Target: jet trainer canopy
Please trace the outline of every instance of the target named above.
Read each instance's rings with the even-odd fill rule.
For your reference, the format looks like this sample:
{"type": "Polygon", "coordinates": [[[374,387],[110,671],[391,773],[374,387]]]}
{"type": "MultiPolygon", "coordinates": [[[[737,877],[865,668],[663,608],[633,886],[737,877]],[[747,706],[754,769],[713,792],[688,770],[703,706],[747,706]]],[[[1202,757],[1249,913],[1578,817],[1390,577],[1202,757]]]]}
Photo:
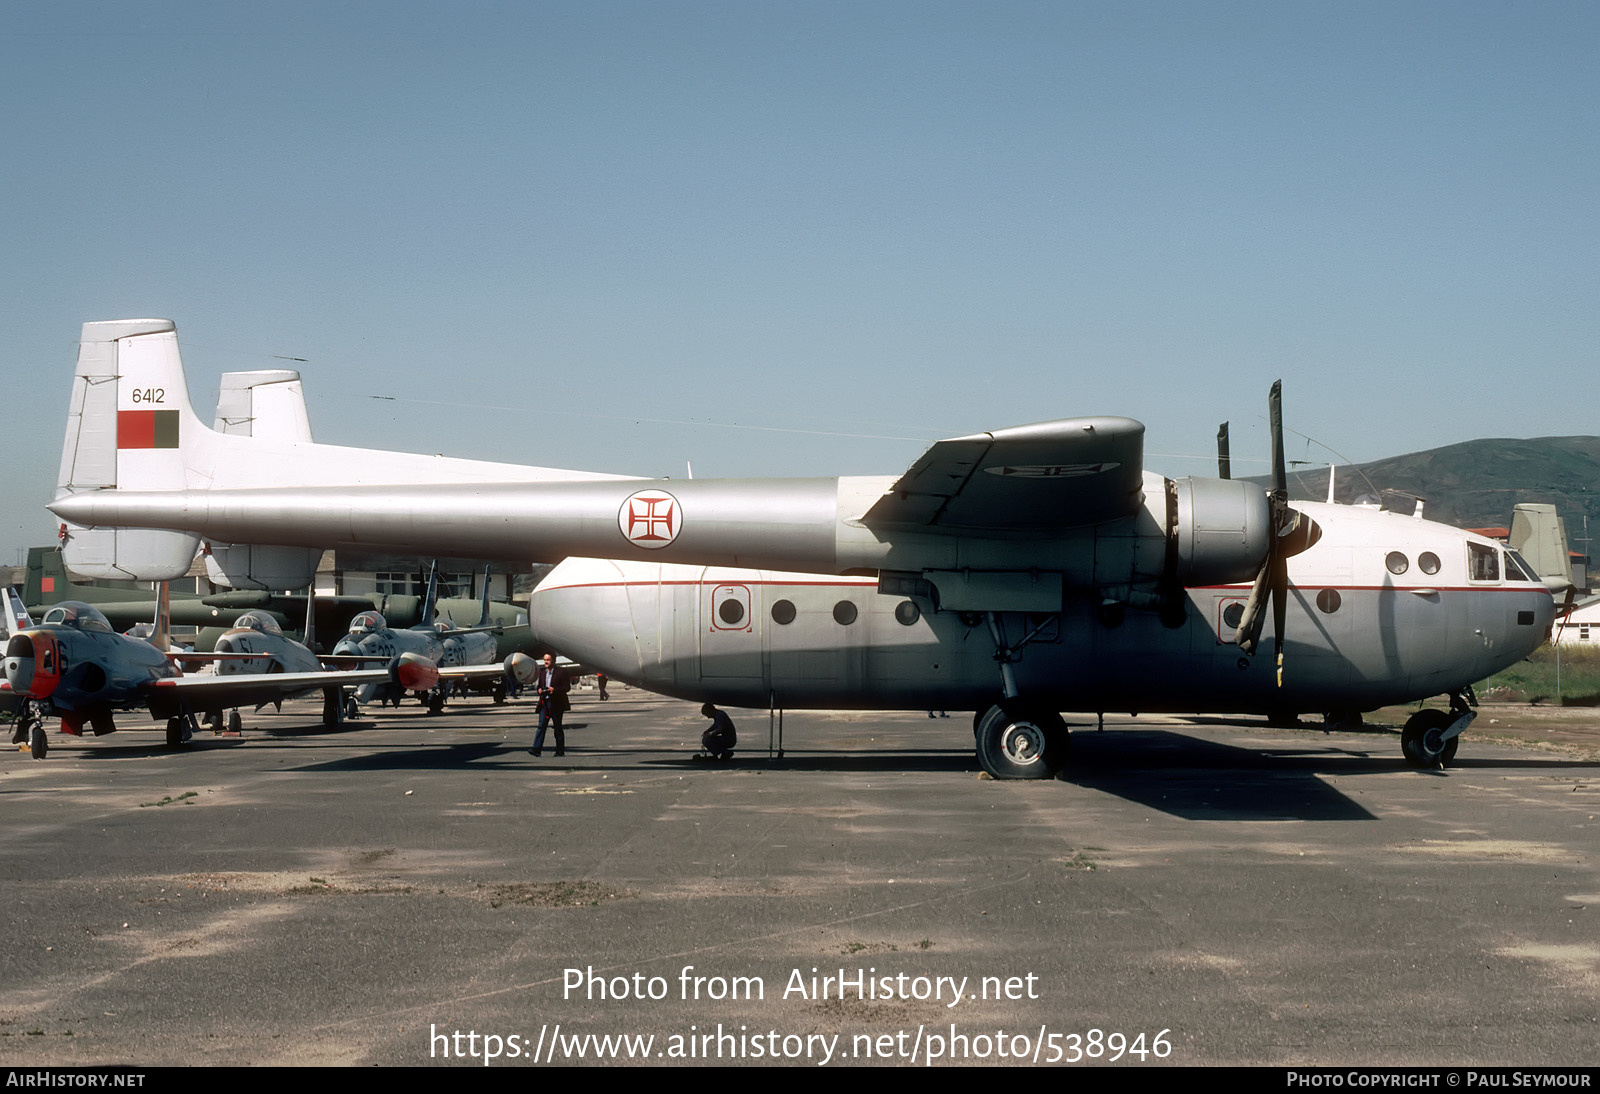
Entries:
{"type": "Polygon", "coordinates": [[[351,619],[349,629],[350,634],[364,634],[387,629],[388,625],[383,615],[375,611],[366,611],[358,614],[351,619]]]}
{"type": "Polygon", "coordinates": [[[254,611],[244,613],[238,616],[235,622],[235,628],[248,629],[271,635],[281,635],[282,631],[278,623],[269,615],[254,611]]]}
{"type": "Polygon", "coordinates": [[[53,606],[44,616],[43,623],[68,626],[76,629],[106,633],[115,633],[107,618],[99,610],[88,604],[80,601],[66,601],[53,606]]]}

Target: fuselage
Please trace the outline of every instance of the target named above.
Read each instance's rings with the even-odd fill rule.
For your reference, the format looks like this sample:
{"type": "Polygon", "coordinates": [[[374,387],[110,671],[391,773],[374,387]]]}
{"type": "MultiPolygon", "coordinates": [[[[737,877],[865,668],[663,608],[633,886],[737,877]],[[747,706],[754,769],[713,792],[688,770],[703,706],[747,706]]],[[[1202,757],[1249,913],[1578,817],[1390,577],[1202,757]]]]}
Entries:
{"type": "Polygon", "coordinates": [[[308,647],[287,637],[268,614],[253,611],[241,614],[235,627],[218,638],[214,646],[215,653],[225,656],[217,662],[216,675],[245,675],[275,672],[315,672],[323,667],[308,647]]]}
{"type": "Polygon", "coordinates": [[[357,697],[362,703],[397,695],[396,690],[425,690],[437,683],[437,672],[428,673],[428,669],[491,665],[497,661],[497,642],[495,636],[487,632],[455,633],[449,624],[435,624],[402,629],[390,628],[378,612],[362,612],[352,619],[350,632],[336,644],[332,652],[336,656],[365,658],[373,662],[387,662],[396,677],[392,684],[368,684],[358,691],[357,697]]]}
{"type": "MultiPolygon", "coordinates": [[[[1513,555],[1491,540],[1431,522],[1359,507],[1295,503],[1322,528],[1318,542],[1291,559],[1282,686],[1270,655],[1246,656],[1235,643],[1235,629],[1251,589],[1244,583],[1186,588],[1183,619],[1106,601],[1091,592],[1067,590],[1059,613],[996,612],[1005,643],[1012,646],[1037,629],[1012,664],[1020,692],[1062,710],[1289,712],[1364,709],[1455,691],[1525,657],[1545,639],[1555,610],[1550,593],[1513,555]]],[[[887,591],[873,578],[571,558],[556,568],[532,595],[531,612],[538,638],[614,677],[688,699],[748,706],[985,709],[1001,692],[994,637],[982,613],[940,610],[927,591],[887,591]]]]}

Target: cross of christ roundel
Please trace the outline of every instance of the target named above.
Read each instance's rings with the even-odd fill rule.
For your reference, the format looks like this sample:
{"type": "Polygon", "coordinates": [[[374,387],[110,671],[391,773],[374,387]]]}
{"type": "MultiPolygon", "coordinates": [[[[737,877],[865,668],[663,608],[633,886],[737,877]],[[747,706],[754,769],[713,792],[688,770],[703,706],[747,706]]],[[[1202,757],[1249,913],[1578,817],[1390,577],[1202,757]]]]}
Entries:
{"type": "Polygon", "coordinates": [[[646,490],[634,493],[623,502],[618,517],[620,531],[627,540],[637,546],[648,549],[659,549],[672,543],[682,526],[681,510],[677,498],[663,490],[646,490]]]}

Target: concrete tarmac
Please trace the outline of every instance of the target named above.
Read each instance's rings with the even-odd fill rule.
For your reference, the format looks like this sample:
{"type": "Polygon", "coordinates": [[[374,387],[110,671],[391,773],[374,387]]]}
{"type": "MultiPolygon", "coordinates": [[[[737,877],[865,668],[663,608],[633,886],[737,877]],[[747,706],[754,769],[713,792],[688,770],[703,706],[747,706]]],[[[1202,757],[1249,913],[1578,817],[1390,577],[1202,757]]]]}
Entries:
{"type": "Polygon", "coordinates": [[[462,1064],[611,1063],[1049,1063],[1349,1065],[1592,1065],[1600,1061],[1600,766],[1581,758],[1465,739],[1455,768],[1421,773],[1402,763],[1396,734],[1269,729],[1261,720],[1118,718],[1074,730],[1071,768],[1056,782],[996,782],[981,776],[971,752],[970,714],[789,712],[783,761],[767,759],[767,713],[734,710],[741,746],[730,764],[693,761],[704,720],[693,705],[615,686],[609,703],[575,691],[566,757],[531,758],[532,703],[469,701],[431,718],[414,705],[330,733],[310,701],[247,718],[242,740],[203,736],[174,754],[154,730],[62,743],[42,763],[12,749],[0,761],[0,899],[8,940],[0,955],[0,1064],[462,1064]]]}

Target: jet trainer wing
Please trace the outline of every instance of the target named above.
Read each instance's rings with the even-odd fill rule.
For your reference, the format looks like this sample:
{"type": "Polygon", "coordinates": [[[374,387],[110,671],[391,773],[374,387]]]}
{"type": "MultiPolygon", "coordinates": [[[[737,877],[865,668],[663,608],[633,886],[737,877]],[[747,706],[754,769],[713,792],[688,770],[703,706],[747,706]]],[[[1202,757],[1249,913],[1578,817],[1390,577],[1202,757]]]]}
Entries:
{"type": "Polygon", "coordinates": [[[392,678],[386,669],[369,670],[286,673],[261,673],[218,676],[204,675],[179,676],[153,681],[149,686],[151,692],[159,694],[164,692],[179,696],[196,710],[216,706],[244,706],[274,701],[322,688],[360,685],[370,683],[387,682],[392,678]]]}
{"type": "Polygon", "coordinates": [[[936,442],[860,520],[874,531],[970,532],[1029,534],[1099,523],[1133,514],[1141,504],[1143,423],[1120,417],[1090,417],[1038,423],[936,442]]]}

